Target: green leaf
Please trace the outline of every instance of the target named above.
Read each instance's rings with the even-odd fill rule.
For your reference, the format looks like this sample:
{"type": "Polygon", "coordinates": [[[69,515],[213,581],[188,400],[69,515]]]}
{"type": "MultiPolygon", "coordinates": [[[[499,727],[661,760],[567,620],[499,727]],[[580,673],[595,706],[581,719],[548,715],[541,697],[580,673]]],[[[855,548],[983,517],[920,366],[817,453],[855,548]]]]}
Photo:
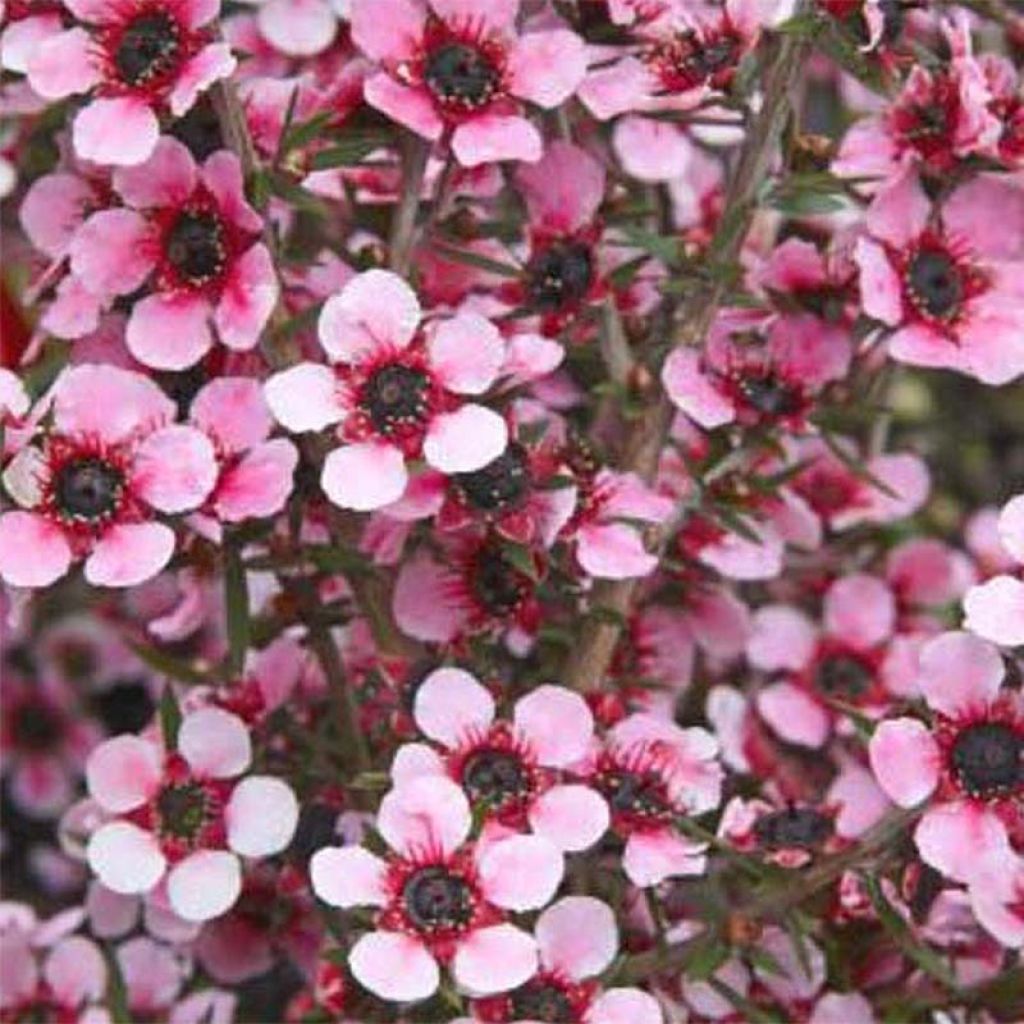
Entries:
{"type": "Polygon", "coordinates": [[[132,1019],[128,1004],[125,984],[117,957],[112,949],[106,949],[104,954],[108,970],[108,981],[106,995],[107,1008],[114,1024],[131,1024],[132,1019]]]}
{"type": "Polygon", "coordinates": [[[128,639],[126,643],[139,659],[159,674],[193,685],[206,684],[210,681],[207,675],[179,659],[158,649],[128,639]]]}
{"type": "Polygon", "coordinates": [[[527,546],[504,540],[501,547],[503,558],[517,570],[536,583],[539,579],[537,568],[530,550],[527,546]]]}
{"type": "Polygon", "coordinates": [[[622,225],[619,230],[631,244],[648,252],[670,267],[678,266],[680,259],[680,240],[674,236],[665,236],[642,230],[631,225],[622,225]]]}
{"type": "Polygon", "coordinates": [[[290,128],[284,134],[281,147],[283,152],[288,152],[294,149],[301,148],[314,140],[321,135],[334,116],[332,112],[322,112],[317,114],[309,120],[290,128]]]}
{"type": "Polygon", "coordinates": [[[388,140],[386,136],[372,134],[370,135],[355,135],[314,154],[310,162],[311,170],[325,170],[345,166],[357,165],[372,152],[387,144],[388,140]]]}
{"type": "Polygon", "coordinates": [[[888,901],[876,876],[862,872],[861,876],[874,909],[883,927],[892,936],[903,952],[928,974],[951,989],[957,989],[957,981],[950,968],[933,949],[918,942],[907,923],[888,901]]]}
{"type": "Polygon", "coordinates": [[[724,943],[717,942],[712,940],[698,948],[692,957],[688,959],[685,968],[685,973],[688,978],[695,981],[705,980],[715,973],[729,957],[730,953],[729,947],[724,943]]]}
{"type": "Polygon", "coordinates": [[[250,637],[249,606],[245,569],[238,548],[230,543],[225,547],[225,565],[224,569],[225,601],[229,652],[228,667],[233,674],[241,673],[249,645],[250,637]]]}
{"type": "Polygon", "coordinates": [[[182,718],[182,713],[172,686],[167,682],[164,686],[159,705],[159,716],[163,738],[166,747],[172,750],[177,749],[177,740],[182,718]]]}
{"type": "Polygon", "coordinates": [[[516,266],[498,261],[469,250],[460,249],[436,242],[434,248],[447,259],[456,262],[460,262],[499,275],[509,277],[519,277],[520,269],[516,266]]]}

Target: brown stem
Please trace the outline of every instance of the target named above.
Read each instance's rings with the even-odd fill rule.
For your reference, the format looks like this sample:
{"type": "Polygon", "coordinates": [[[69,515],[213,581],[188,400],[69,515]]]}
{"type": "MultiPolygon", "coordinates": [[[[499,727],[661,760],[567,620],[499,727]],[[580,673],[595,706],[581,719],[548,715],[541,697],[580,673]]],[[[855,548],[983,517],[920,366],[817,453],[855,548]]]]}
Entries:
{"type": "MultiPolygon", "coordinates": [[[[710,268],[724,270],[735,265],[755,212],[758,191],[777,148],[791,105],[791,95],[807,44],[791,35],[772,40],[773,50],[764,77],[764,101],[744,141],[725,200],[722,217],[707,254],[710,268]]],[[[611,615],[589,615],[583,624],[579,643],[573,648],[563,675],[567,685],[585,691],[598,689],[604,681],[639,585],[639,580],[601,581],[594,586],[590,606],[607,610],[611,615]]],[[[636,420],[626,435],[621,466],[650,482],[656,471],[659,456],[673,418],[673,406],[660,389],[647,412],[636,420]]],[[[726,276],[721,273],[694,282],[694,287],[680,307],[674,344],[700,346],[727,292],[726,276]]],[[[660,549],[667,538],[662,531],[654,531],[648,539],[654,549],[660,549]]]]}
{"type": "Polygon", "coordinates": [[[415,136],[409,135],[403,140],[402,155],[402,192],[392,220],[389,246],[391,270],[403,277],[408,277],[416,233],[415,229],[424,177],[430,149],[429,144],[415,136]]]}
{"type": "MultiPolygon", "coordinates": [[[[775,918],[793,908],[839,878],[844,872],[857,865],[863,864],[888,851],[921,812],[914,810],[895,811],[873,828],[854,846],[822,861],[808,871],[773,888],[768,892],[736,907],[732,917],[758,921],[775,918]]],[[[672,973],[683,968],[694,952],[707,942],[707,933],[702,933],[682,943],[675,945],[664,951],[656,949],[629,957],[616,973],[616,982],[623,984],[634,983],[653,976],[672,973]]]]}

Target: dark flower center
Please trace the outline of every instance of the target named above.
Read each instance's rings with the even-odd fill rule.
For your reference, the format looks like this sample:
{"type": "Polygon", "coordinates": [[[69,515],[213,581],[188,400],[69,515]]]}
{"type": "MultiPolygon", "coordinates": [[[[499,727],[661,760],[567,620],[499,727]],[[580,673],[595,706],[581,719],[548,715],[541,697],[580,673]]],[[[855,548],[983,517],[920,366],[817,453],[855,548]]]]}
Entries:
{"type": "Polygon", "coordinates": [[[167,238],[166,247],[167,258],[179,274],[192,284],[202,284],[216,277],[225,265],[225,252],[221,222],[211,213],[185,211],[177,218],[167,238]]]}
{"type": "Polygon", "coordinates": [[[914,300],[928,315],[940,319],[950,318],[957,313],[964,299],[964,282],[955,262],[947,253],[936,250],[923,250],[915,256],[908,269],[907,276],[908,286],[914,300]]]}
{"type": "Polygon", "coordinates": [[[542,250],[531,259],[526,269],[526,290],[530,307],[543,313],[552,313],[581,301],[587,293],[593,280],[593,257],[589,246],[581,242],[555,242],[542,250]]]}
{"type": "Polygon", "coordinates": [[[426,415],[428,403],[429,378],[422,371],[398,364],[391,364],[383,367],[374,372],[364,385],[361,403],[368,413],[376,430],[383,435],[388,435],[403,427],[414,426],[421,423],[426,415]]]}
{"type": "Polygon", "coordinates": [[[662,779],[655,772],[637,772],[625,770],[614,770],[601,777],[600,788],[608,801],[613,813],[643,819],[664,820],[671,816],[672,811],[666,796],[662,779]]]}
{"type": "Polygon", "coordinates": [[[451,42],[440,46],[428,55],[425,62],[424,79],[428,87],[441,105],[469,110],[477,109],[487,104],[498,90],[501,76],[499,70],[485,54],[475,47],[462,43],[451,42]]]}
{"type": "Polygon", "coordinates": [[[512,993],[510,999],[513,1019],[546,1022],[552,1024],[564,1024],[574,1022],[577,1018],[567,993],[561,988],[552,982],[540,980],[527,983],[512,993]]]}
{"type": "Polygon", "coordinates": [[[488,612],[500,616],[504,616],[512,614],[523,600],[526,589],[526,582],[523,576],[496,547],[486,547],[477,556],[472,572],[472,588],[475,597],[488,612]]]}
{"type": "Polygon", "coordinates": [[[529,476],[526,451],[518,443],[512,442],[501,455],[480,469],[472,472],[455,474],[453,478],[456,486],[469,504],[480,511],[492,512],[516,506],[523,498],[529,489],[529,476]]]}
{"type": "Polygon", "coordinates": [[[814,809],[792,807],[765,815],[757,820],[754,827],[754,833],[759,844],[765,849],[774,850],[796,847],[816,847],[825,842],[832,833],[832,822],[830,818],[814,809]]]}
{"type": "Polygon", "coordinates": [[[129,85],[140,85],[171,70],[175,63],[180,49],[179,27],[170,15],[163,11],[156,10],[143,13],[128,24],[123,33],[114,54],[114,62],[121,79],[129,85]]]}
{"type": "Polygon", "coordinates": [[[186,840],[194,839],[206,821],[207,813],[207,799],[203,788],[194,782],[178,785],[171,785],[164,788],[157,798],[157,807],[162,833],[186,840]]]}
{"type": "Polygon", "coordinates": [[[966,728],[959,734],[952,748],[951,759],[953,770],[961,786],[972,795],[986,797],[1009,792],[1024,784],[1024,736],[1007,725],[1000,723],[980,723],[966,728]]]}
{"type": "Polygon", "coordinates": [[[12,708],[11,731],[15,747],[31,751],[43,751],[53,749],[58,743],[63,733],[62,723],[58,715],[49,707],[41,702],[31,701],[12,708]]]}
{"type": "Polygon", "coordinates": [[[474,801],[483,801],[494,806],[500,806],[524,794],[529,788],[527,775],[520,757],[515,752],[485,748],[471,754],[465,761],[462,772],[462,784],[474,801]]]}
{"type": "Polygon", "coordinates": [[[788,416],[799,412],[802,404],[800,391],[772,374],[760,377],[747,377],[740,382],[740,389],[746,402],[759,412],[768,416],[788,416]]]}
{"type": "Polygon", "coordinates": [[[429,930],[436,930],[461,927],[469,923],[473,913],[473,893],[465,879],[440,866],[432,866],[419,869],[405,883],[402,894],[407,914],[417,927],[429,930]]]}
{"type": "Polygon", "coordinates": [[[98,458],[84,457],[67,463],[57,472],[54,490],[57,507],[64,517],[77,520],[98,521],[110,516],[116,509],[124,487],[124,477],[120,470],[98,458]]]}
{"type": "Polygon", "coordinates": [[[863,662],[851,654],[833,654],[825,657],[818,666],[815,675],[815,685],[826,696],[844,699],[853,699],[861,697],[870,687],[874,678],[871,669],[863,662]]]}
{"type": "Polygon", "coordinates": [[[82,681],[91,677],[99,667],[95,649],[87,643],[69,640],[59,645],[55,653],[56,658],[66,676],[76,681],[82,681]]]}

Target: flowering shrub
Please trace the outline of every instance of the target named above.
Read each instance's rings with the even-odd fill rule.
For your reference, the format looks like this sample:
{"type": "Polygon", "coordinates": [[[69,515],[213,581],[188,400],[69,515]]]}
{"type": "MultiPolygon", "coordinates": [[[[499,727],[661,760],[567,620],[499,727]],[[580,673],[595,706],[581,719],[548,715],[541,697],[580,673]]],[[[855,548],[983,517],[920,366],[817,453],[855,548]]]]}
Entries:
{"type": "Polygon", "coordinates": [[[0,0],[0,196],[4,197],[0,393],[0,1022],[264,1022],[1011,1024],[1024,1018],[1024,14],[1009,0],[0,0]]]}

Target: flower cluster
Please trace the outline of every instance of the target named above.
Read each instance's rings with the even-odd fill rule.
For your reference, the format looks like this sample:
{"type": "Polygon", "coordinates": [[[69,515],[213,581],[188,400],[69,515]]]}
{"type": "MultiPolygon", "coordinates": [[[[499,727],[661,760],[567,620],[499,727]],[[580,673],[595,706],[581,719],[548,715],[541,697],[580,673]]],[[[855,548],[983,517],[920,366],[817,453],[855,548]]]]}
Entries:
{"type": "Polygon", "coordinates": [[[989,1022],[1023,1020],[1024,878],[1024,443],[1024,15],[1008,0],[10,0],[0,4],[0,189],[5,247],[0,302],[0,1021],[559,1023],[563,1024],[989,1022]]]}

